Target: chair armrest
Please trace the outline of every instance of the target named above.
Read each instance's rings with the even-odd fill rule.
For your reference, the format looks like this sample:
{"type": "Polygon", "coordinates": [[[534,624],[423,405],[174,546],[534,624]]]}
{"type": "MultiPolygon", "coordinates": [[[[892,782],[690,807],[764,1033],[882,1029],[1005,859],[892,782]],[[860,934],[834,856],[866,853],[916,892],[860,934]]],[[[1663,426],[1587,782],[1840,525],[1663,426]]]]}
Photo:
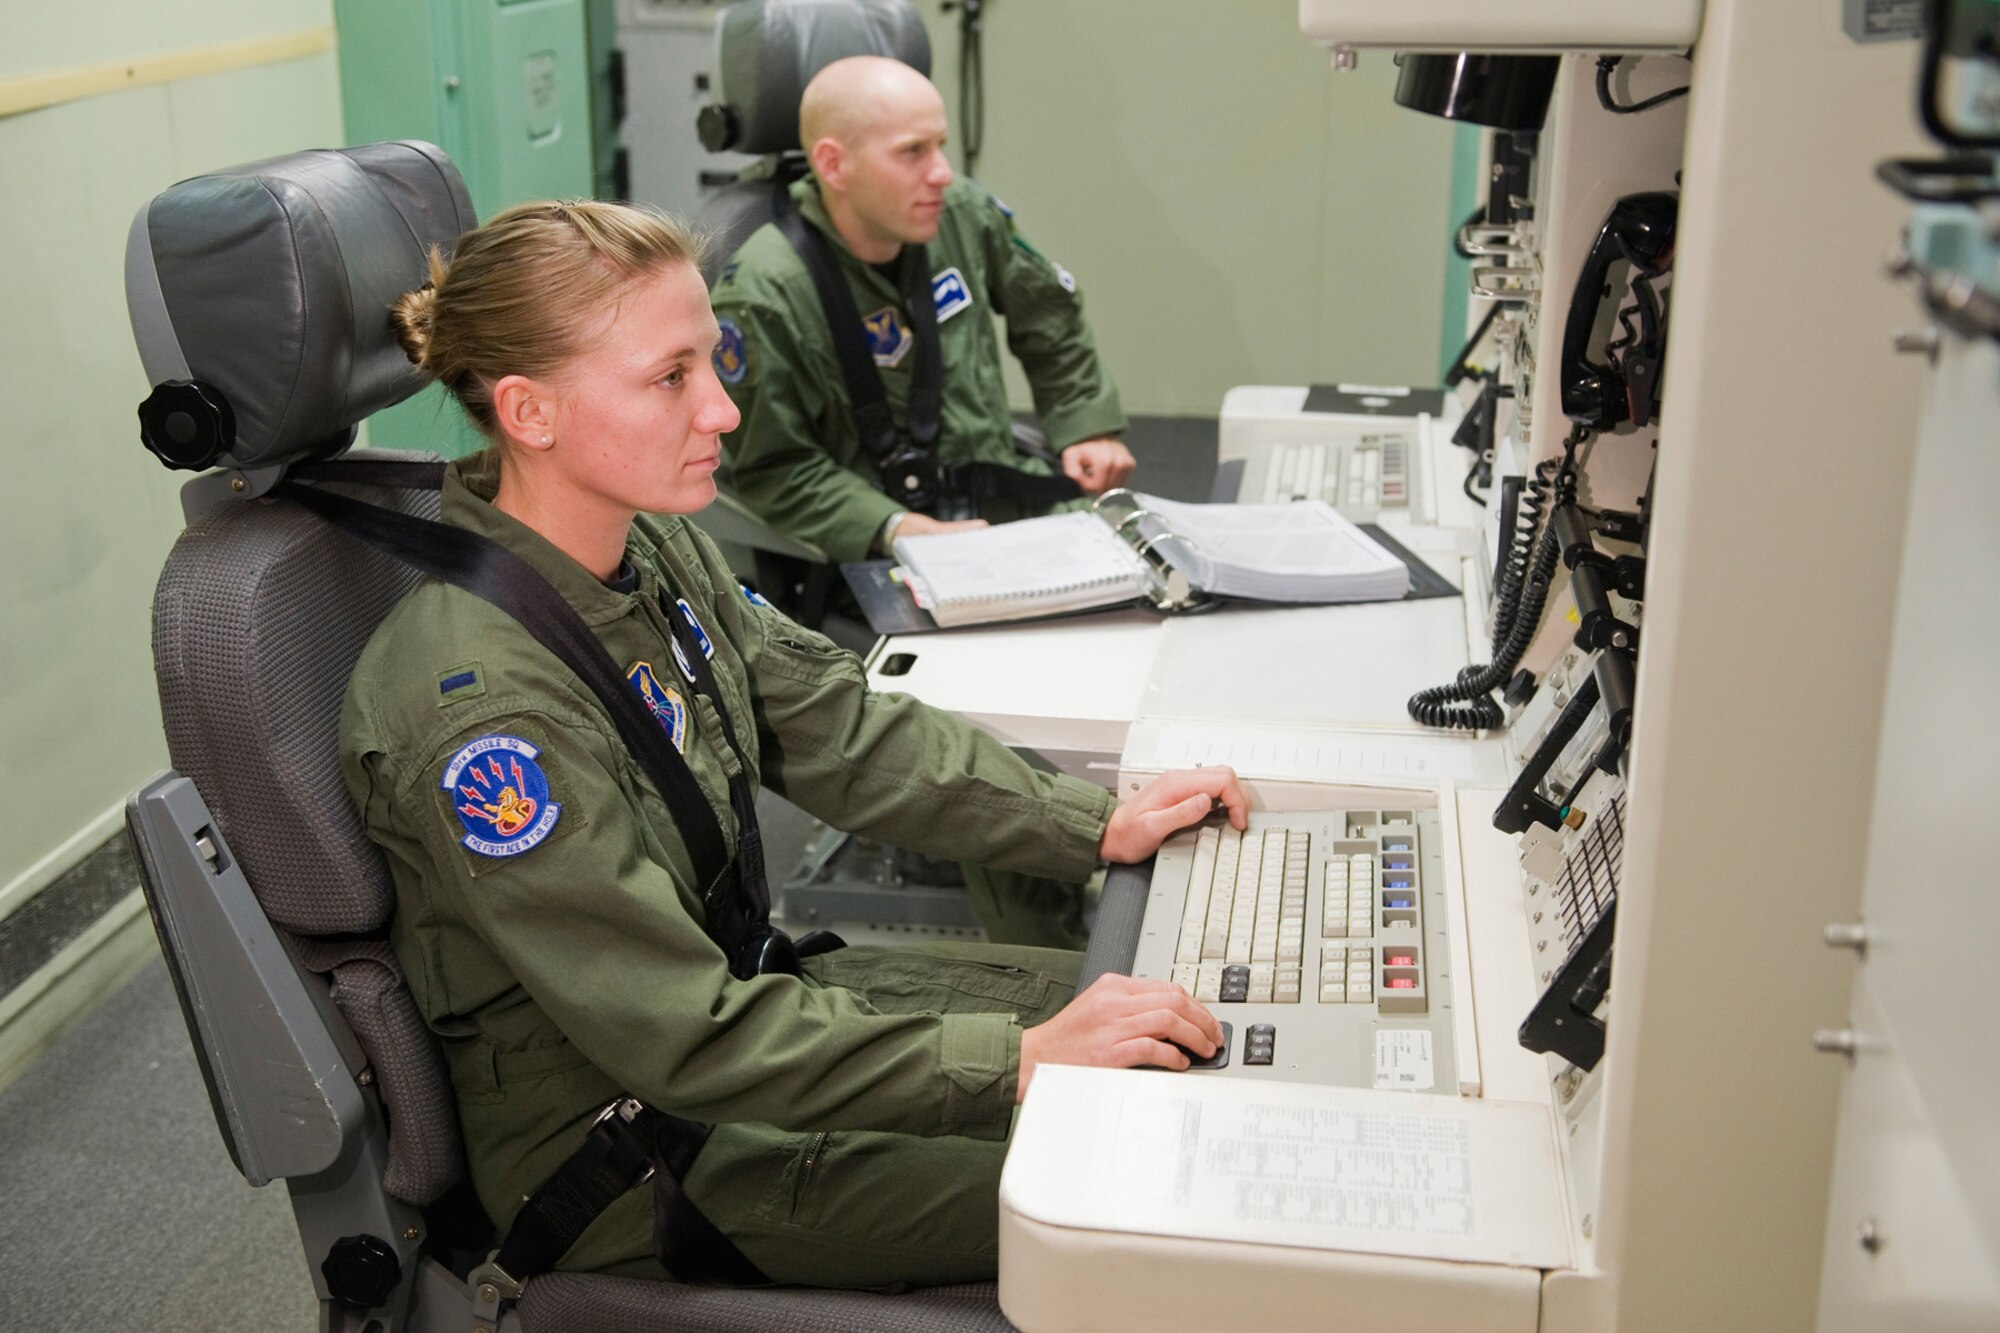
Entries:
{"type": "Polygon", "coordinates": [[[127,827],[137,856],[146,898],[226,1148],[238,1169],[254,1186],[276,1179],[317,1175],[334,1165],[366,1119],[363,1098],[331,1025],[323,993],[316,996],[259,905],[193,782],[171,771],[154,779],[127,801],[127,827]]]}

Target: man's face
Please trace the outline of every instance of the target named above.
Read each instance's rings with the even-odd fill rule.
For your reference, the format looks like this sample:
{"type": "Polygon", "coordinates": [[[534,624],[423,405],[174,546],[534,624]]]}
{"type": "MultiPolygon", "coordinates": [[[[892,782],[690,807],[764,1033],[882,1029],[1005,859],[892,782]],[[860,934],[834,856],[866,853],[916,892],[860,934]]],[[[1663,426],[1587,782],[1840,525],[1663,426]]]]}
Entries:
{"type": "Polygon", "coordinates": [[[929,97],[909,97],[884,108],[872,129],[847,149],[846,195],[857,220],[881,238],[903,244],[926,244],[937,235],[945,188],[953,181],[953,171],[945,155],[946,122],[941,99],[925,85],[929,97]]]}

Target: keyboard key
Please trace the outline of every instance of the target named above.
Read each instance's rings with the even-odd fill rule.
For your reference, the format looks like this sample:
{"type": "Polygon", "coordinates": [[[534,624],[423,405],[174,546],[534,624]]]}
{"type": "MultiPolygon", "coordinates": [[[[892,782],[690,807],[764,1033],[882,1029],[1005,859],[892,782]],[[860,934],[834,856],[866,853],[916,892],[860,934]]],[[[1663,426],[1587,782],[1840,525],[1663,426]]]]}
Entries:
{"type": "Polygon", "coordinates": [[[1220,993],[1223,965],[1219,963],[1204,962],[1200,965],[1194,999],[1204,1003],[1216,1003],[1220,1001],[1220,993]]]}
{"type": "Polygon", "coordinates": [[[1173,966],[1171,979],[1191,995],[1195,992],[1198,984],[1199,970],[1198,966],[1192,964],[1180,963],[1173,966]]]}

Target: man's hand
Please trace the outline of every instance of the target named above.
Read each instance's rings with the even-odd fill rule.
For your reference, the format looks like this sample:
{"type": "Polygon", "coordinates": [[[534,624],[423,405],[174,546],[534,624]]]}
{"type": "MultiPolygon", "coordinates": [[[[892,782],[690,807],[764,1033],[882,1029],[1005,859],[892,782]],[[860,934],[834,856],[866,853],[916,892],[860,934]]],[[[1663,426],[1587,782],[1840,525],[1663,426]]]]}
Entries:
{"type": "Polygon", "coordinates": [[[1124,483],[1136,467],[1136,460],[1124,444],[1115,437],[1106,436],[1080,441],[1064,448],[1060,455],[1063,473],[1072,480],[1086,493],[1096,495],[1124,483]]]}
{"type": "Polygon", "coordinates": [[[1169,835],[1208,816],[1217,800],[1227,807],[1230,824],[1240,830],[1247,826],[1247,800],[1232,769],[1225,766],[1166,771],[1113,811],[1098,849],[1101,858],[1114,863],[1137,863],[1154,854],[1169,835]]]}
{"type": "Polygon", "coordinates": [[[1221,1027],[1208,1011],[1172,982],[1105,974],[1049,1020],[1022,1033],[1017,1101],[1024,1097],[1033,1072],[1040,1063],[1126,1068],[1144,1064],[1180,1071],[1189,1067],[1189,1056],[1169,1043],[1178,1043],[1205,1059],[1213,1054],[1222,1040],[1221,1027]]]}
{"type": "Polygon", "coordinates": [[[926,515],[911,511],[903,514],[889,533],[889,540],[907,536],[928,535],[972,530],[988,527],[987,519],[975,519],[948,521],[941,521],[926,515]]]}

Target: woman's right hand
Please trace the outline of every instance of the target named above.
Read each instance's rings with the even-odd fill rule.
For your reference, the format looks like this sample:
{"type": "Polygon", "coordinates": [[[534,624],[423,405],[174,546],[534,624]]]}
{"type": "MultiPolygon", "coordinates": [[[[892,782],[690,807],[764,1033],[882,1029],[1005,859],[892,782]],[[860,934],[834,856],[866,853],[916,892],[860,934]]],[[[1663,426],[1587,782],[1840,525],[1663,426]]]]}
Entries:
{"type": "Polygon", "coordinates": [[[1146,1065],[1181,1071],[1191,1064],[1188,1055],[1171,1043],[1177,1043],[1207,1059],[1219,1046],[1223,1036],[1216,1018],[1173,982],[1105,974],[1050,1019],[1022,1033],[1017,1101],[1024,1097],[1036,1066],[1042,1063],[1123,1068],[1146,1065]]]}

